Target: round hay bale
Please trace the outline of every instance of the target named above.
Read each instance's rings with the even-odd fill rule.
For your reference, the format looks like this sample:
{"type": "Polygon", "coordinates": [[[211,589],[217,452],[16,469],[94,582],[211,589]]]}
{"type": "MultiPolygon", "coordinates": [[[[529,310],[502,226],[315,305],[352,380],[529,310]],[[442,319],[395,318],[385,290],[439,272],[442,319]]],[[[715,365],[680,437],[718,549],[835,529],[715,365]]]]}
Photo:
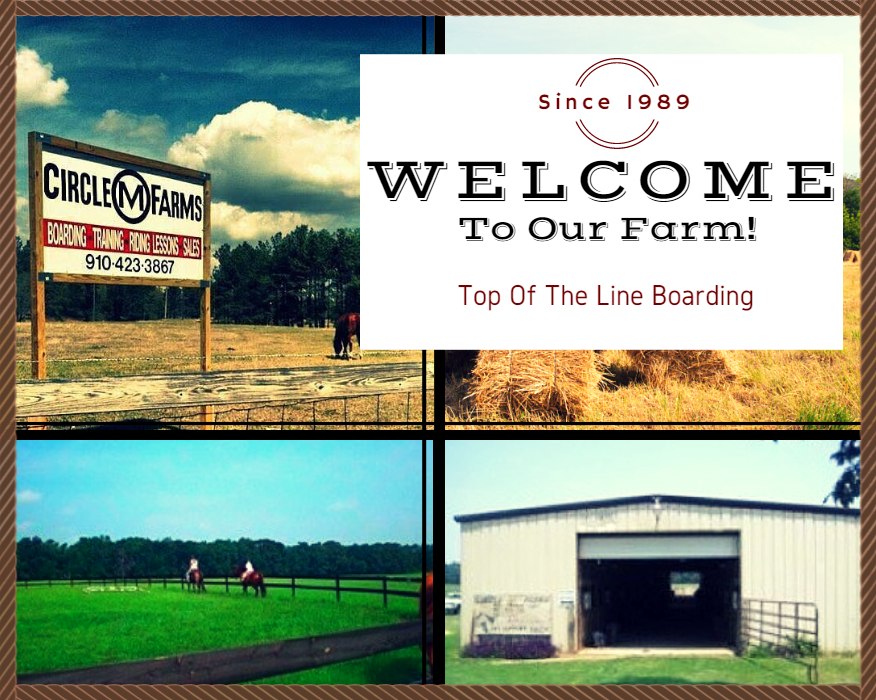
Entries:
{"type": "Polygon", "coordinates": [[[851,263],[860,263],[860,251],[845,251],[843,261],[851,263]]]}
{"type": "Polygon", "coordinates": [[[636,371],[643,375],[649,384],[665,389],[669,379],[702,382],[719,385],[735,381],[740,373],[737,358],[733,352],[717,350],[693,351],[666,351],[640,350],[628,352],[636,371]]]}
{"type": "Polygon", "coordinates": [[[604,365],[594,351],[504,351],[480,351],[473,372],[472,390],[470,394],[480,415],[500,414],[510,419],[518,419],[523,415],[546,414],[550,416],[558,415],[563,420],[573,419],[582,414],[597,397],[600,384],[606,381],[603,375],[604,365]]]}

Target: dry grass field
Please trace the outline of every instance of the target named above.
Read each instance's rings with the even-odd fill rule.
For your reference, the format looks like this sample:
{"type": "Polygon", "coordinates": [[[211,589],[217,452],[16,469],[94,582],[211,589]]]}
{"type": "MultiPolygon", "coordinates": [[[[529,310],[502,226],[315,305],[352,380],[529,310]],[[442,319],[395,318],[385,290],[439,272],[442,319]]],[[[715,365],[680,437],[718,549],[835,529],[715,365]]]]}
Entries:
{"type": "MultiPolygon", "coordinates": [[[[844,349],[835,351],[746,351],[739,353],[741,372],[739,380],[725,387],[670,381],[665,391],[648,385],[634,369],[626,351],[608,351],[604,353],[614,385],[600,392],[590,409],[577,420],[584,422],[677,422],[685,424],[699,422],[769,422],[860,421],[860,265],[844,263],[843,339],[844,349]]],[[[445,376],[445,419],[448,429],[610,429],[614,426],[477,426],[449,425],[466,420],[502,420],[496,415],[476,416],[466,397],[469,391],[467,376],[445,376]]],[[[517,420],[547,421],[553,417],[520,415],[517,420]]],[[[680,425],[676,428],[712,429],[712,426],[680,425]]],[[[777,426],[737,426],[742,429],[777,426]]],[[[645,425],[625,427],[651,428],[645,425]]],[[[797,429],[814,428],[800,425],[797,429]]]]}
{"type": "MultiPolygon", "coordinates": [[[[195,319],[133,322],[47,322],[48,378],[98,377],[198,371],[199,325],[195,319]]],[[[354,359],[347,361],[334,358],[332,347],[333,329],[319,329],[212,324],[213,369],[218,370],[328,366],[335,367],[340,363],[390,363],[419,361],[422,353],[414,351],[366,351],[364,359],[358,359],[358,345],[354,345],[354,359]]],[[[217,407],[217,420],[247,422],[287,420],[310,423],[299,428],[313,429],[312,422],[344,421],[344,401],[335,399],[282,407],[217,407]]],[[[423,396],[419,393],[381,396],[380,403],[380,421],[421,421],[423,396]]],[[[196,419],[197,409],[186,408],[178,411],[156,411],[119,414],[85,415],[72,420],[115,420],[137,418],[190,421],[196,419]]],[[[30,378],[30,323],[17,323],[17,378],[30,378]]],[[[376,421],[377,403],[375,396],[347,400],[347,421],[376,421]]],[[[427,393],[427,420],[434,420],[434,390],[427,393]]],[[[348,429],[396,429],[415,426],[352,426],[348,429]]],[[[427,361],[435,361],[430,350],[427,361]]],[[[249,429],[270,427],[250,425],[249,429]]],[[[341,425],[326,428],[345,428],[341,425]]]]}

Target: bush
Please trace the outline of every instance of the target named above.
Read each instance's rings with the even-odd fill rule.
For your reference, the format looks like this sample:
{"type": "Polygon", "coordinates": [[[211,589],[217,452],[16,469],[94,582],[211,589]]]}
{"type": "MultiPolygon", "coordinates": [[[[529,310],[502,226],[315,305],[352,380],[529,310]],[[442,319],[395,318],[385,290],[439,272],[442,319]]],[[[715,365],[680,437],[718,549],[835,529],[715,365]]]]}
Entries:
{"type": "Polygon", "coordinates": [[[764,644],[748,647],[745,655],[749,658],[771,658],[775,656],[775,651],[770,645],[764,644]]]}
{"type": "Polygon", "coordinates": [[[504,646],[496,642],[481,642],[479,643],[471,643],[464,648],[461,655],[470,658],[503,658],[503,654],[504,646]]]}
{"type": "Polygon", "coordinates": [[[785,640],[784,647],[787,651],[788,655],[799,656],[814,656],[818,648],[816,643],[799,638],[795,639],[789,636],[785,640]]]}
{"type": "Polygon", "coordinates": [[[850,210],[844,202],[843,209],[843,236],[844,240],[843,244],[844,250],[860,250],[860,224],[859,213],[850,210]]]}
{"type": "Polygon", "coordinates": [[[855,215],[859,214],[860,208],[860,188],[858,184],[858,188],[852,188],[845,192],[844,193],[843,198],[844,206],[848,209],[850,213],[855,215]]]}
{"type": "Polygon", "coordinates": [[[463,651],[462,656],[470,658],[500,658],[517,660],[522,659],[540,659],[553,657],[556,653],[556,648],[546,639],[535,638],[530,640],[513,640],[509,641],[491,640],[468,644],[463,651]]]}
{"type": "Polygon", "coordinates": [[[549,641],[543,640],[534,640],[526,642],[518,642],[513,644],[506,648],[506,658],[513,659],[540,659],[553,657],[556,653],[556,649],[549,641]]]}
{"type": "Polygon", "coordinates": [[[780,658],[793,659],[805,656],[814,656],[817,650],[817,645],[813,642],[786,636],[782,644],[761,644],[749,647],[745,655],[749,658],[771,658],[776,657],[780,658]]]}

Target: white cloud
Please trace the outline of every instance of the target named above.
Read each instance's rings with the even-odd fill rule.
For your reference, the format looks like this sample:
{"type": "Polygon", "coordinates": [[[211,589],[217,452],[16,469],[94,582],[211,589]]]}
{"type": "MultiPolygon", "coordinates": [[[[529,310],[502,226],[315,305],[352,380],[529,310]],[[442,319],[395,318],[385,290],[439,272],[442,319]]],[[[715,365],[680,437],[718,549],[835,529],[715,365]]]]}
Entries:
{"type": "Polygon", "coordinates": [[[354,65],[342,60],[328,60],[314,61],[303,59],[287,61],[275,61],[271,63],[265,63],[264,59],[253,59],[245,58],[233,62],[229,68],[235,72],[247,77],[255,76],[273,78],[326,79],[331,80],[335,87],[339,87],[339,83],[344,86],[358,85],[358,72],[354,65]]]}
{"type": "Polygon", "coordinates": [[[196,133],[184,135],[170,147],[167,159],[171,162],[211,173],[214,193],[217,199],[253,212],[293,212],[340,215],[357,220],[359,191],[359,120],[333,120],[311,117],[264,102],[246,102],[228,113],[215,116],[209,124],[200,126],[196,133]]]}
{"type": "Polygon", "coordinates": [[[353,510],[358,506],[358,502],[356,498],[351,498],[351,499],[335,502],[328,506],[327,510],[334,512],[353,510]]]}
{"type": "Polygon", "coordinates": [[[24,504],[33,503],[38,501],[42,498],[42,494],[38,492],[31,490],[23,490],[18,493],[18,504],[24,504]]]}
{"type": "Polygon", "coordinates": [[[16,193],[16,233],[21,239],[29,239],[29,202],[28,198],[16,193]]]}
{"type": "Polygon", "coordinates": [[[167,125],[164,119],[157,115],[148,115],[142,116],[124,112],[115,109],[111,109],[104,112],[100,119],[95,124],[95,131],[126,139],[153,142],[160,142],[166,138],[167,130],[167,125]]]}
{"type": "Polygon", "coordinates": [[[53,65],[49,63],[43,63],[37,52],[31,49],[21,48],[17,53],[16,60],[17,102],[20,107],[38,106],[51,107],[63,104],[69,88],[67,81],[62,78],[53,78],[53,65]]]}
{"type": "Polygon", "coordinates": [[[278,232],[285,234],[302,224],[318,229],[323,228],[333,228],[347,224],[329,215],[306,216],[296,212],[248,211],[242,207],[214,200],[211,205],[211,227],[214,237],[219,236],[235,241],[264,239],[278,232]]]}

